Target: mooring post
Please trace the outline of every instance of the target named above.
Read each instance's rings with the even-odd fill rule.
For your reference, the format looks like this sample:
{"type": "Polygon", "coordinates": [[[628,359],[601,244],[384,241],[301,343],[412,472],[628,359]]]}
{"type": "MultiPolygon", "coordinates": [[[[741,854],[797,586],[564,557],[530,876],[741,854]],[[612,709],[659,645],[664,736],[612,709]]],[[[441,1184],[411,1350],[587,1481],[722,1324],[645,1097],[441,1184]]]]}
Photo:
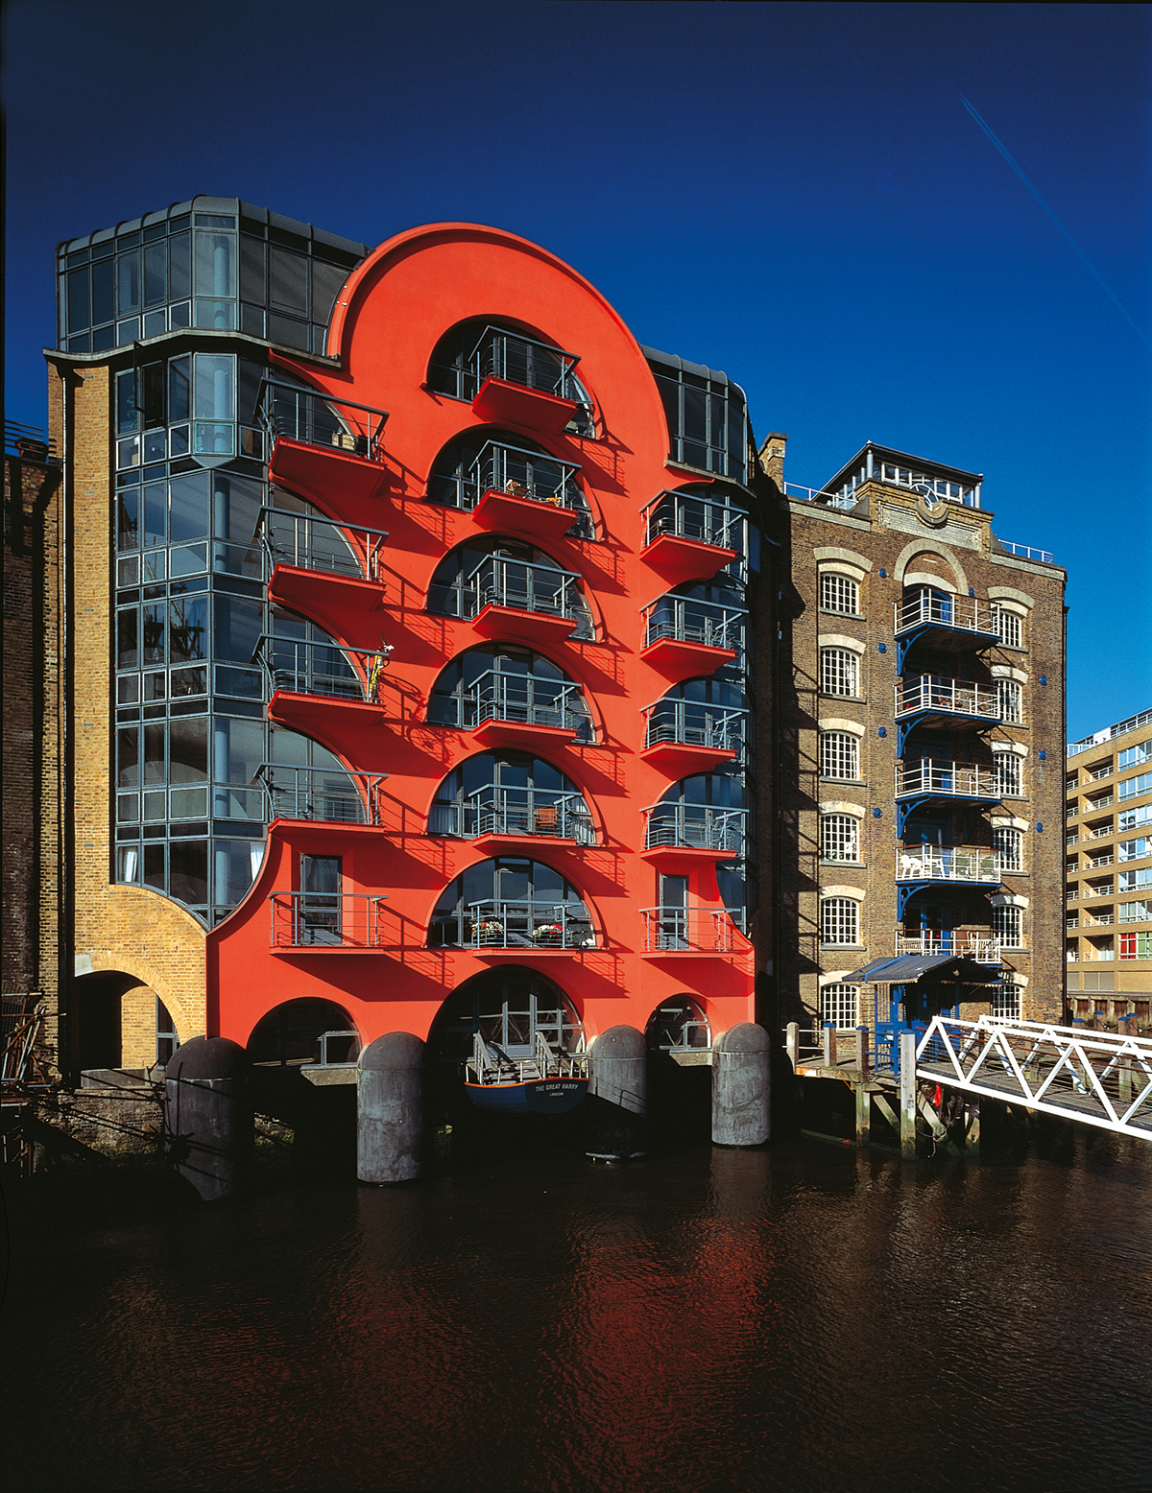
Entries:
{"type": "Polygon", "coordinates": [[[799,1026],[797,1022],[789,1022],[786,1028],[786,1051],[794,1071],[799,1067],[799,1026]]]}
{"type": "Polygon", "coordinates": [[[862,1076],[866,1077],[869,1071],[869,1037],[867,1025],[858,1025],[856,1029],[857,1049],[857,1064],[862,1076]]]}
{"type": "Polygon", "coordinates": [[[165,1152],[169,1166],[195,1189],[205,1202],[233,1198],[245,1181],[253,1146],[253,1110],[250,1086],[251,1065],[245,1049],[223,1037],[196,1037],[183,1044],[167,1063],[165,1079],[165,1152]]]}
{"type": "Polygon", "coordinates": [[[861,1147],[868,1145],[870,1141],[870,1113],[871,1103],[867,1075],[862,1071],[855,1087],[855,1096],[856,1144],[861,1147]]]}
{"type": "Polygon", "coordinates": [[[713,1052],[712,1087],[712,1144],[731,1146],[759,1146],[770,1138],[770,1039],[767,1032],[757,1024],[745,1022],[736,1025],[716,1041],[713,1052]]]}
{"type": "MultiPolygon", "coordinates": [[[[1118,1063],[1119,1099],[1121,1106],[1126,1108],[1131,1104],[1132,1094],[1132,1059],[1126,1055],[1120,1058],[1118,1063]]],[[[1136,1035],[1136,1016],[1130,1013],[1119,1018],[1117,1022],[1118,1033],[1123,1037],[1130,1038],[1136,1035]]]]}
{"type": "Polygon", "coordinates": [[[913,1161],[916,1157],[916,1077],[915,1072],[916,1038],[914,1031],[902,1031],[899,1035],[900,1121],[900,1137],[902,1158],[913,1161]]]}
{"type": "Polygon", "coordinates": [[[823,1028],[823,1062],[825,1067],[834,1067],[836,1063],[836,1029],[833,1022],[825,1022],[823,1028]]]}

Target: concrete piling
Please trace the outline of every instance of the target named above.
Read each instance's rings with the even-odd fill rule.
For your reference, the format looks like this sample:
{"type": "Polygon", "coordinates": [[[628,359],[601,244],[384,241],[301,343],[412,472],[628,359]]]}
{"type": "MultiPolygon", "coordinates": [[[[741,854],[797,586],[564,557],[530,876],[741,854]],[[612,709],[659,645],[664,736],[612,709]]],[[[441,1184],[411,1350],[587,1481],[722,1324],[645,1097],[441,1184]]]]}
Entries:
{"type": "Polygon", "coordinates": [[[415,1179],[420,1174],[423,1119],[423,1074],[425,1042],[408,1032],[392,1032],[376,1039],[360,1053],[357,1075],[357,1178],[362,1182],[381,1185],[415,1179]]]}
{"type": "Polygon", "coordinates": [[[196,1037],[183,1044],[167,1063],[165,1078],[165,1155],[170,1168],[193,1187],[204,1201],[219,1201],[234,1197],[244,1182],[253,1147],[253,1113],[249,1081],[250,1062],[244,1049],[228,1039],[217,1037],[196,1037]]]}
{"type": "Polygon", "coordinates": [[[744,1021],[723,1035],[714,1045],[712,1079],[712,1140],[714,1144],[734,1146],[757,1146],[768,1140],[770,1132],[770,1038],[763,1028],[744,1021]]]}
{"type": "Polygon", "coordinates": [[[588,1119],[589,1123],[588,1154],[601,1159],[619,1159],[642,1154],[646,1148],[647,1080],[647,1053],[644,1037],[636,1028],[618,1024],[594,1040],[589,1055],[588,1119]]]}

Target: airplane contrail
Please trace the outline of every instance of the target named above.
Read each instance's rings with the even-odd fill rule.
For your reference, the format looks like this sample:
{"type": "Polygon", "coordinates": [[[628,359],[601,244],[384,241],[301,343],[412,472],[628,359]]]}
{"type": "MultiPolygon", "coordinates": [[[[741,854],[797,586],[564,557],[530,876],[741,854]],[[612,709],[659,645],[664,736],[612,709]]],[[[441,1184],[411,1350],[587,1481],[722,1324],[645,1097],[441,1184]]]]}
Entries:
{"type": "Polygon", "coordinates": [[[963,97],[962,102],[967,110],[1021,180],[1067,241],[1083,261],[1099,284],[1144,343],[1152,350],[1152,344],[1086,255],[1013,157],[968,99],[963,97]]]}

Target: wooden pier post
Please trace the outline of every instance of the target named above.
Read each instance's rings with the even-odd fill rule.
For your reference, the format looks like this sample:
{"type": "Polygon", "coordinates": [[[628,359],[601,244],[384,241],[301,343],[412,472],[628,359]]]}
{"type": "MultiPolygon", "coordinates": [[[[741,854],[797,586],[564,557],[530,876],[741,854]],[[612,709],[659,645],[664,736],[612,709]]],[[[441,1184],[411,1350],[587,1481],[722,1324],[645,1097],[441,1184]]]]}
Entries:
{"type": "Polygon", "coordinates": [[[786,1051],[794,1071],[799,1067],[799,1026],[797,1022],[789,1022],[786,1028],[786,1051]]]}
{"type": "MultiPolygon", "coordinates": [[[[1118,1067],[1118,1096],[1121,1107],[1127,1110],[1132,1100],[1132,1059],[1128,1057],[1120,1057],[1118,1067]]],[[[1117,1022],[1118,1033],[1124,1037],[1134,1037],[1136,1033],[1136,1019],[1134,1014],[1129,1014],[1119,1018],[1117,1022]]]]}
{"type": "Polygon", "coordinates": [[[825,1022],[823,1028],[823,1062],[825,1067],[836,1067],[836,1029],[833,1022],[825,1022]]]}
{"type": "Polygon", "coordinates": [[[866,1077],[869,1071],[869,1037],[867,1025],[860,1025],[856,1027],[857,1049],[857,1064],[862,1076],[866,1077]]]}
{"type": "Polygon", "coordinates": [[[856,1145],[862,1147],[870,1144],[870,1118],[871,1098],[868,1088],[867,1075],[862,1072],[855,1086],[855,1107],[856,1145]]]}
{"type": "Polygon", "coordinates": [[[913,1161],[916,1157],[916,1082],[915,1069],[916,1039],[914,1031],[902,1031],[899,1036],[900,1122],[900,1141],[902,1158],[913,1161]]]}

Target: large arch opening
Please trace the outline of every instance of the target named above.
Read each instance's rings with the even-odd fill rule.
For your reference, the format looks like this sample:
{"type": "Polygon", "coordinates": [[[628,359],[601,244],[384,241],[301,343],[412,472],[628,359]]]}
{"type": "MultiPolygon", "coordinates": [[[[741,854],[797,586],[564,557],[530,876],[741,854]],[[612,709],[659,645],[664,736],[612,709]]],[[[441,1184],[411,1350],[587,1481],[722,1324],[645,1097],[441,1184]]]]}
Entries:
{"type": "Polygon", "coordinates": [[[550,618],[560,618],[576,624],[569,636],[589,641],[595,634],[593,616],[578,576],[561,568],[546,552],[526,542],[500,535],[479,535],[452,550],[437,566],[428,592],[428,611],[469,620],[476,618],[486,606],[493,605],[537,613],[550,618]]]}
{"type": "Polygon", "coordinates": [[[75,980],[70,1029],[75,1068],[82,1072],[121,1070],[139,1073],[167,1060],[179,1042],[174,1021],[154,989],[135,975],[114,969],[86,975],[75,980]]]}
{"type": "Polygon", "coordinates": [[[650,1114],[653,1120],[653,1132],[673,1144],[692,1144],[707,1137],[711,1110],[711,1051],[713,1035],[707,1014],[699,998],[682,991],[661,1002],[652,1012],[645,1027],[650,1114]]]}
{"type": "Polygon", "coordinates": [[[520,949],[595,948],[597,941],[590,914],[577,889],[560,873],[544,863],[521,856],[500,856],[477,862],[452,881],[438,899],[429,927],[429,946],[486,949],[520,949]]]}
{"type": "Polygon", "coordinates": [[[576,358],[550,343],[537,329],[518,325],[505,318],[474,317],[456,324],[441,336],[432,352],[428,372],[428,384],[435,391],[471,403],[487,376],[500,378],[576,402],[578,407],[568,428],[572,433],[587,437],[594,436],[591,395],[574,373],[576,358]]]}
{"type": "Polygon", "coordinates": [[[586,744],[594,739],[592,716],[582,689],[568,674],[544,655],[527,648],[504,643],[479,646],[457,656],[441,672],[432,688],[428,709],[428,722],[470,730],[487,721],[502,721],[522,725],[556,728],[576,732],[575,739],[586,744]]]}
{"type": "Polygon", "coordinates": [[[473,838],[491,834],[528,835],[574,840],[580,845],[594,845],[596,838],[589,806],[574,782],[548,761],[525,752],[510,749],[480,753],[465,760],[441,782],[432,803],[428,827],[429,834],[473,838]]]}
{"type": "Polygon", "coordinates": [[[331,1067],[354,1065],[360,1050],[360,1039],[354,1023],[345,1010],[334,1002],[318,998],[301,998],[280,1004],[264,1015],[257,1024],[248,1040],[247,1049],[251,1061],[258,1066],[299,1067],[312,1066],[331,1067]]]}

